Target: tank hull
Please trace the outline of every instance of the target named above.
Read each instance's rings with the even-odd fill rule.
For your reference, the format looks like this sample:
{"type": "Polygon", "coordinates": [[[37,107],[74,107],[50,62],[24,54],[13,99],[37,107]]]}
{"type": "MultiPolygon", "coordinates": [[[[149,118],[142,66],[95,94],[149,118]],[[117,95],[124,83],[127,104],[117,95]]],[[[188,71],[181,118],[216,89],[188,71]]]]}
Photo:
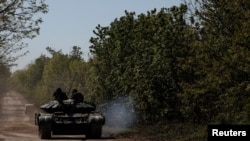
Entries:
{"type": "MultiPolygon", "coordinates": [[[[102,133],[102,127],[105,123],[105,117],[100,113],[90,109],[88,105],[88,109],[84,109],[83,107],[76,107],[76,105],[72,105],[70,104],[66,105],[66,103],[63,108],[61,107],[57,107],[54,105],[50,103],[50,104],[40,106],[43,107],[40,109],[45,109],[44,112],[39,113],[35,113],[35,123],[38,127],[39,133],[39,137],[42,139],[48,139],[52,137],[52,135],[85,135],[87,139],[88,138],[100,138],[102,133]]],[[[84,105],[83,103],[79,106],[84,105]]]]}

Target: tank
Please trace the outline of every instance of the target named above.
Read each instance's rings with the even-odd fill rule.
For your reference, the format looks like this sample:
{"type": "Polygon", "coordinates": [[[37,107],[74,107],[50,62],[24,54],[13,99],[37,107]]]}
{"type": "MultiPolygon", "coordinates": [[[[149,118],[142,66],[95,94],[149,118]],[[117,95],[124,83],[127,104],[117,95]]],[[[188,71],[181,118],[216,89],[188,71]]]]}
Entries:
{"type": "Polygon", "coordinates": [[[56,100],[53,100],[40,106],[41,111],[43,112],[35,113],[35,123],[38,127],[38,131],[40,139],[48,139],[52,138],[53,135],[85,135],[87,139],[88,138],[101,138],[102,132],[102,127],[105,123],[105,118],[102,113],[96,111],[96,107],[95,104],[92,104],[88,102],[84,102],[76,103],[71,99],[70,99],[60,102],[56,100]]]}

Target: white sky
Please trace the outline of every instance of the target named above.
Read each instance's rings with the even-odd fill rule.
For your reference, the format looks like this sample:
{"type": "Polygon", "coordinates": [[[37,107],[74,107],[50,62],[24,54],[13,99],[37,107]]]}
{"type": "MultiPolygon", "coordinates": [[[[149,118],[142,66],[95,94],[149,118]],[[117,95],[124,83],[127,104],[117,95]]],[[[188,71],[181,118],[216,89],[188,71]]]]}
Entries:
{"type": "Polygon", "coordinates": [[[165,7],[178,6],[183,1],[181,0],[120,0],[48,0],[46,2],[49,6],[49,12],[42,16],[43,22],[40,26],[40,35],[31,40],[27,40],[28,48],[23,49],[30,51],[26,56],[22,57],[16,62],[18,66],[12,68],[12,72],[20,69],[24,69],[29,64],[33,63],[41,54],[48,55],[46,48],[48,46],[57,51],[62,49],[62,52],[66,54],[70,53],[73,46],[77,46],[81,47],[85,58],[89,57],[88,56],[89,50],[89,39],[94,36],[93,31],[98,24],[102,26],[108,26],[115,18],[119,18],[125,15],[125,10],[130,12],[134,12],[138,15],[154,9],[155,8],[159,9],[165,7]]]}

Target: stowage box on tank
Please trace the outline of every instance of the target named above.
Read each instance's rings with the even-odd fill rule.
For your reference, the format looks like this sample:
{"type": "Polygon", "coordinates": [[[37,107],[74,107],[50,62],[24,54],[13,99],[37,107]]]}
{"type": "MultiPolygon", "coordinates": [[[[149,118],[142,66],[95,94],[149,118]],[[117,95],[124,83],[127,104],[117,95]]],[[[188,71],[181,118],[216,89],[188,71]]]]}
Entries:
{"type": "Polygon", "coordinates": [[[105,118],[101,113],[96,111],[96,105],[85,102],[82,102],[75,104],[73,100],[71,99],[67,99],[69,100],[65,100],[61,103],[55,100],[49,102],[40,106],[40,108],[45,112],[35,113],[35,123],[38,127],[39,133],[39,137],[42,139],[48,139],[52,137],[52,135],[85,135],[87,139],[88,138],[100,138],[102,133],[102,127],[105,123],[105,118]]]}

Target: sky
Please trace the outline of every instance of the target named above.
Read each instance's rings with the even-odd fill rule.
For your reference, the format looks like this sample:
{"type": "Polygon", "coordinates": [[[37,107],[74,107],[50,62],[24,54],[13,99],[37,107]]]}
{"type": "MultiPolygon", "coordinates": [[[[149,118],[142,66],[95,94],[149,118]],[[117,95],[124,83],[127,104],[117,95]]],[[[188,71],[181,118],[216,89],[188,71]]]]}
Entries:
{"type": "Polygon", "coordinates": [[[89,53],[89,45],[90,47],[89,39],[94,36],[93,31],[98,24],[102,26],[109,26],[111,22],[113,22],[115,18],[119,18],[125,15],[125,10],[131,12],[135,12],[137,16],[142,13],[147,13],[155,8],[159,10],[164,7],[167,8],[174,6],[174,5],[179,6],[182,0],[56,0],[45,0],[48,5],[49,12],[47,14],[39,15],[42,18],[43,22],[40,26],[40,34],[32,40],[28,39],[23,41],[29,45],[22,51],[29,51],[28,54],[20,58],[16,62],[18,66],[11,68],[12,72],[23,69],[27,68],[28,65],[33,63],[36,59],[43,55],[49,56],[49,54],[46,50],[46,47],[50,47],[56,51],[60,50],[65,54],[69,54],[71,51],[73,46],[81,47],[81,51],[83,52],[85,60],[87,60],[89,53]]]}

